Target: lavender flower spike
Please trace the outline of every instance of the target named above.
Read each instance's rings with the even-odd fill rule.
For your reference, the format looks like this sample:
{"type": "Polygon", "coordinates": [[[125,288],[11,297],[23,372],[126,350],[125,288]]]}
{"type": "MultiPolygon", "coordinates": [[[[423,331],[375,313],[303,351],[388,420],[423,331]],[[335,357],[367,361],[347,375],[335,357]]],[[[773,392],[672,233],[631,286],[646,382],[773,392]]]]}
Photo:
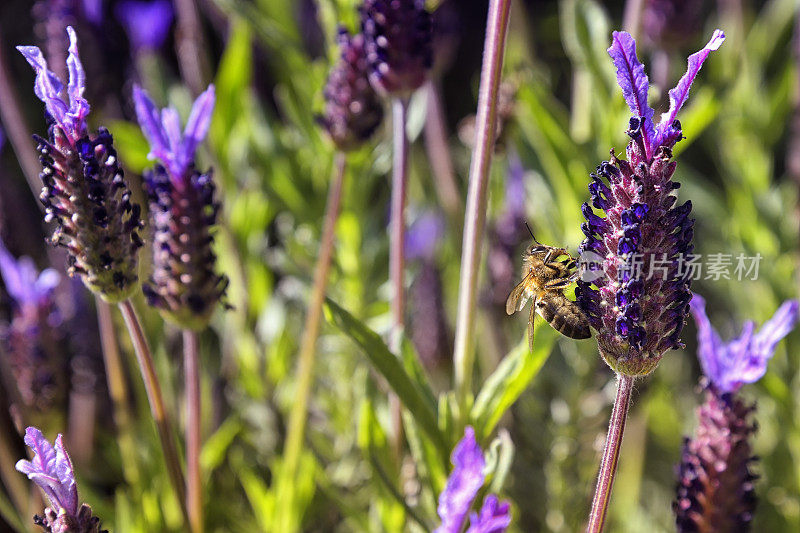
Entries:
{"type": "Polygon", "coordinates": [[[800,303],[795,300],[784,302],[772,318],[767,322],[754,334],[755,324],[751,321],[746,322],[739,337],[726,343],[722,342],[718,334],[711,325],[706,313],[705,299],[695,293],[690,303],[690,308],[698,327],[698,355],[704,374],[719,391],[725,393],[736,392],[743,384],[756,382],[765,374],[768,361],[773,356],[777,343],[794,328],[800,315],[800,303]]]}
{"type": "Polygon", "coordinates": [[[127,0],[117,4],[114,12],[116,17],[124,27],[129,39],[130,44],[133,51],[149,51],[156,50],[161,47],[168,36],[174,16],[172,4],[170,0],[141,1],[137,0],[127,0]]]}
{"type": "MultiPolygon", "coordinates": [[[[467,515],[479,490],[483,486],[485,462],[482,450],[476,442],[473,428],[468,426],[462,439],[454,449],[451,458],[454,468],[447,481],[445,488],[439,498],[438,513],[443,523],[433,533],[460,533],[467,515]]],[[[505,502],[500,503],[495,495],[488,495],[479,514],[471,513],[468,533],[502,533],[510,522],[509,505],[505,502]]]]}
{"type": "Polygon", "coordinates": [[[104,127],[89,135],[85,120],[90,107],[83,97],[86,79],[78,53],[77,38],[73,29],[68,26],[69,44],[67,62],[69,81],[66,90],[69,102],[62,98],[63,84],[48,68],[41,51],[32,45],[17,47],[36,71],[35,93],[45,103],[48,126],[48,138],[34,136],[43,168],[40,175],[43,185],[40,199],[46,210],[45,222],[55,222],[57,226],[51,239],[52,243],[64,246],[68,251],[68,273],[72,276],[80,276],[85,285],[113,304],[129,297],[138,286],[137,267],[137,251],[142,245],[138,232],[142,225],[139,206],[131,202],[131,192],[128,188],[109,132],[104,127]]]}
{"type": "Polygon", "coordinates": [[[149,283],[142,288],[150,304],[160,309],[165,317],[185,328],[202,329],[207,324],[216,305],[224,294],[228,279],[215,273],[216,256],[212,250],[213,241],[212,228],[216,223],[219,205],[214,199],[215,186],[210,172],[202,173],[196,170],[194,160],[196,149],[208,132],[214,105],[214,88],[212,84],[195,102],[183,133],[180,129],[180,120],[176,110],[170,107],[160,111],[142,88],[135,86],[133,94],[137,114],[141,128],[151,145],[151,158],[159,159],[164,166],[157,164],[154,169],[145,173],[145,187],[149,196],[151,221],[153,233],[153,273],[149,283]]]}
{"type": "Polygon", "coordinates": [[[47,62],[39,48],[34,46],[17,46],[19,50],[36,72],[36,77],[34,90],[37,97],[44,102],[48,113],[61,128],[70,142],[74,146],[76,141],[85,135],[87,129],[85,119],[90,110],[89,103],[82,97],[85,90],[85,74],[78,54],[77,37],[73,28],[69,25],[67,29],[70,43],[68,51],[67,65],[69,74],[69,82],[67,88],[68,101],[63,99],[62,94],[64,87],[63,82],[52,72],[48,68],[47,62]]]}
{"type": "Polygon", "coordinates": [[[722,44],[725,35],[718,30],[703,50],[690,58],[688,72],[671,93],[672,107],[659,126],[652,123],[653,111],[647,103],[648,79],[636,56],[635,42],[628,33],[614,32],[612,47],[608,51],[617,69],[618,82],[634,116],[629,120],[627,160],[618,159],[612,150],[610,159],[599,164],[589,187],[591,204],[585,202],[582,208],[586,221],[582,226],[586,238],[580,248],[582,263],[589,266],[576,290],[577,301],[598,333],[597,338],[601,355],[615,372],[629,376],[646,375],[654,369],[665,351],[681,346],[680,336],[685,320],[691,295],[686,265],[692,254],[693,221],[690,217],[691,201],[676,206],[679,184],[671,180],[677,165],[672,159],[672,146],[682,138],[680,124],[674,117],[685,101],[691,84],[705,58],[722,44]],[[593,209],[601,210],[605,216],[599,216],[593,209]]]}
{"type": "Polygon", "coordinates": [[[79,505],[77,487],[74,476],[72,463],[63,445],[62,436],[58,435],[53,446],[45,439],[40,430],[34,427],[27,427],[25,441],[35,454],[31,461],[21,460],[17,462],[16,469],[26,475],[40,487],[52,505],[45,510],[45,517],[34,517],[36,523],[53,533],[99,533],[99,518],[92,516],[91,507],[85,504],[79,505]]]}

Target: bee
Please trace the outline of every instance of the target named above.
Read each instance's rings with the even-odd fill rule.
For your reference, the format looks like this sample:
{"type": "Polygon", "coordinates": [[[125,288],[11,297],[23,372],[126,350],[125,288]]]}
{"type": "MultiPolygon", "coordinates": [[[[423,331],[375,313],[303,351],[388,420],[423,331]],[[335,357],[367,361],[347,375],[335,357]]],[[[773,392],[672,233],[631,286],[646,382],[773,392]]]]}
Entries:
{"type": "Polygon", "coordinates": [[[534,319],[537,312],[556,330],[565,336],[575,339],[585,339],[591,336],[589,320],[577,304],[566,297],[563,291],[579,277],[576,262],[565,248],[542,245],[531,232],[535,244],[529,247],[524,254],[522,274],[523,279],[511,292],[506,302],[506,311],[509,316],[523,309],[529,299],[533,298],[528,324],[529,349],[533,350],[534,330],[534,319]]]}

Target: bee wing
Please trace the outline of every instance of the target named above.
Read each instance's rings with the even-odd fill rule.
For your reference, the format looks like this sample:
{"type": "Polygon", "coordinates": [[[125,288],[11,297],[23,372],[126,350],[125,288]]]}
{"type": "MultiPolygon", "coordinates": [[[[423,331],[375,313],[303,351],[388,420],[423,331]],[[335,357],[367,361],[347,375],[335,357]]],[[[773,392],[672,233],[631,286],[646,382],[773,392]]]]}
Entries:
{"type": "Polygon", "coordinates": [[[528,281],[532,274],[530,272],[511,292],[508,297],[506,303],[506,311],[509,316],[522,309],[530,298],[530,293],[527,289],[528,281]]]}
{"type": "Polygon", "coordinates": [[[537,303],[534,297],[534,301],[531,307],[529,317],[527,332],[528,332],[529,350],[531,352],[533,352],[534,342],[534,324],[536,313],[537,303]]]}

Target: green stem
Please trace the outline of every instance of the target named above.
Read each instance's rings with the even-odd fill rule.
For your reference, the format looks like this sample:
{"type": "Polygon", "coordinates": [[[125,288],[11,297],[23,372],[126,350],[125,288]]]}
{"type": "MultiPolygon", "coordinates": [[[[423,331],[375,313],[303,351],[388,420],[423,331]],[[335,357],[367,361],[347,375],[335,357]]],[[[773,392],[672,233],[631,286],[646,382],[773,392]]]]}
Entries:
{"type": "Polygon", "coordinates": [[[318,257],[315,268],[312,291],[305,322],[298,361],[296,389],[289,417],[285,453],[285,465],[286,479],[292,482],[296,479],[300,455],[303,445],[309,398],[311,390],[316,352],[315,348],[320,326],[322,311],[333,253],[336,222],[339,215],[346,161],[345,154],[341,152],[336,155],[334,177],[329,190],[318,257]]]}
{"type": "Polygon", "coordinates": [[[474,325],[478,276],[487,206],[487,185],[495,141],[497,106],[497,95],[500,83],[511,0],[491,0],[489,6],[476,123],[476,143],[471,162],[463,241],[454,358],[455,387],[459,408],[458,418],[465,424],[471,402],[472,370],[474,362],[474,325]]]}
{"type": "Polygon", "coordinates": [[[610,421],[595,493],[586,533],[600,533],[603,529],[618,462],[619,455],[634,381],[633,377],[618,374],[618,386],[610,421]]]}
{"type": "Polygon", "coordinates": [[[173,428],[167,417],[161,388],[147,341],[135,310],[130,300],[124,300],[118,304],[124,319],[132,341],[144,384],[152,414],[158,433],[168,473],[181,509],[187,524],[190,524],[185,498],[185,487],[181,464],[175,443],[173,428]]]}
{"type": "Polygon", "coordinates": [[[203,533],[202,483],[200,465],[201,439],[201,393],[200,380],[198,336],[196,332],[188,329],[183,329],[183,336],[186,407],[186,455],[187,469],[186,484],[187,500],[186,504],[189,516],[192,533],[203,533]]]}

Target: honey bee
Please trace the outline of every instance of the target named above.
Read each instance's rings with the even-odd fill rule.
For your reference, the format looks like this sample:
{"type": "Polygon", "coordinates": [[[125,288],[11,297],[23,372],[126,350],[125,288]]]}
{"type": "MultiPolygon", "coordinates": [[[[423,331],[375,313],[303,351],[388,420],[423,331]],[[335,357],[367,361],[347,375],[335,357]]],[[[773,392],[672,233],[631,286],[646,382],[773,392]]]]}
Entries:
{"type": "Polygon", "coordinates": [[[524,254],[522,274],[523,279],[511,292],[506,302],[506,311],[509,316],[523,309],[531,296],[533,300],[529,316],[528,329],[529,350],[533,350],[534,330],[534,319],[537,312],[556,330],[565,336],[576,339],[585,339],[591,336],[589,321],[577,304],[566,297],[563,291],[579,277],[576,262],[566,249],[543,245],[537,241],[531,232],[535,244],[529,247],[524,254]]]}

